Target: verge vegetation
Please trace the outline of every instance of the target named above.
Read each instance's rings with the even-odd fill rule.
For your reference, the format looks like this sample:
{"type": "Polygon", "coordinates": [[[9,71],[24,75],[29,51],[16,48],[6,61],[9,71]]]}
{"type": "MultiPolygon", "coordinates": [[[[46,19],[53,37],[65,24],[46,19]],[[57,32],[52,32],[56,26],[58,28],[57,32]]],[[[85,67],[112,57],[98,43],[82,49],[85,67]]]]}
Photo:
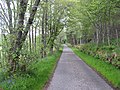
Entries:
{"type": "Polygon", "coordinates": [[[110,83],[117,89],[120,89],[120,77],[119,79],[120,75],[120,70],[114,66],[106,62],[104,62],[104,61],[94,57],[85,53],[80,51],[80,50],[76,48],[72,48],[76,55],[77,55],[90,66],[98,72],[110,83]]]}
{"type": "Polygon", "coordinates": [[[0,83],[0,87],[4,89],[2,90],[42,90],[47,82],[49,81],[50,77],[51,77],[57,63],[60,56],[62,52],[62,50],[61,50],[59,51],[58,51],[52,55],[47,56],[46,58],[40,59],[39,58],[29,66],[27,72],[24,72],[27,74],[21,73],[18,74],[20,75],[15,75],[14,78],[12,78],[8,80],[8,79],[3,81],[0,83]]]}

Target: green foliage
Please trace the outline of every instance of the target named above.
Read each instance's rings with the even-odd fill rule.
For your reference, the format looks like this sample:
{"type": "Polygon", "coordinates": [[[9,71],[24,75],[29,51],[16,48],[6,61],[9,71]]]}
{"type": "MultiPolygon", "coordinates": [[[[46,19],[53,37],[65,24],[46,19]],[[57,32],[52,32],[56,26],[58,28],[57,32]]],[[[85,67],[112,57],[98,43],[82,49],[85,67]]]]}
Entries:
{"type": "MultiPolygon", "coordinates": [[[[118,0],[83,0],[79,0],[76,4],[75,2],[70,6],[72,7],[68,7],[68,15],[67,30],[68,28],[67,32],[68,36],[66,37],[71,40],[68,40],[68,42],[72,44],[77,44],[72,42],[73,40],[71,39],[76,39],[78,42],[80,38],[82,41],[82,43],[87,43],[91,40],[96,43],[102,43],[107,42],[107,45],[109,45],[113,43],[112,40],[118,37],[119,37],[119,27],[118,27],[120,23],[119,24],[120,19],[119,18],[120,10],[118,6],[120,1],[118,0]]],[[[118,44],[119,42],[117,39],[116,42],[114,44],[118,44]]]]}
{"type": "Polygon", "coordinates": [[[119,79],[120,75],[119,72],[120,74],[120,70],[116,68],[110,64],[103,61],[99,59],[97,59],[92,56],[86,54],[82,52],[78,49],[72,48],[75,53],[83,60],[89,65],[93,68],[98,72],[110,82],[108,83],[112,83],[112,85],[116,88],[120,88],[120,77],[119,79]]]}
{"type": "Polygon", "coordinates": [[[115,49],[117,47],[113,46],[104,46],[100,48],[103,50],[110,50],[111,51],[115,49]]]}
{"type": "Polygon", "coordinates": [[[1,82],[0,84],[0,88],[1,87],[5,90],[41,90],[43,89],[45,85],[48,81],[55,68],[55,64],[56,65],[59,58],[61,54],[61,51],[57,52],[55,52],[57,53],[51,56],[49,56],[41,60],[42,59],[38,59],[30,64],[28,68],[26,73],[19,73],[19,75],[14,75],[14,78],[11,78],[1,82]]]}
{"type": "Polygon", "coordinates": [[[104,60],[106,62],[113,64],[115,67],[120,68],[120,52],[119,54],[120,51],[117,47],[113,45],[109,46],[103,44],[99,45],[99,46],[94,43],[89,44],[81,45],[79,47],[79,45],[75,47],[77,48],[82,52],[83,52],[94,57],[98,59],[104,60]]]}

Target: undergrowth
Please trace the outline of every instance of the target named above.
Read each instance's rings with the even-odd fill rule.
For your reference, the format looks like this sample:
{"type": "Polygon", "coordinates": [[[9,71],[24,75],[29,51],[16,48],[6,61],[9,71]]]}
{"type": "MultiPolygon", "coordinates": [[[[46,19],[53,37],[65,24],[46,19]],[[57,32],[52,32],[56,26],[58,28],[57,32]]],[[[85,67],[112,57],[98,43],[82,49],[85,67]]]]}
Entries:
{"type": "Polygon", "coordinates": [[[1,81],[0,84],[0,89],[2,88],[4,90],[41,90],[43,89],[45,85],[48,81],[53,72],[59,58],[62,52],[63,51],[57,51],[59,52],[54,53],[56,54],[50,55],[47,57],[41,60],[42,59],[35,60],[30,66],[29,64],[28,71],[25,73],[20,73],[20,75],[14,75],[14,77],[12,77],[4,81],[1,81]]]}

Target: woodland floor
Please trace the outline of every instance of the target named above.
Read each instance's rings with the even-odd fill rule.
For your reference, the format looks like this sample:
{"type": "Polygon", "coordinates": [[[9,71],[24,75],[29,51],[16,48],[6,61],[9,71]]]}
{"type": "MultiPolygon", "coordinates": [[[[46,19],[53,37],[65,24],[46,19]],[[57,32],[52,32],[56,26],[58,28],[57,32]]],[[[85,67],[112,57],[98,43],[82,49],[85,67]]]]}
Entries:
{"type": "Polygon", "coordinates": [[[78,57],[76,56],[70,48],[65,45],[63,51],[63,52],[59,61],[56,69],[52,79],[49,86],[48,86],[47,90],[114,90],[104,81],[106,80],[104,80],[93,70],[87,65],[78,57]]]}

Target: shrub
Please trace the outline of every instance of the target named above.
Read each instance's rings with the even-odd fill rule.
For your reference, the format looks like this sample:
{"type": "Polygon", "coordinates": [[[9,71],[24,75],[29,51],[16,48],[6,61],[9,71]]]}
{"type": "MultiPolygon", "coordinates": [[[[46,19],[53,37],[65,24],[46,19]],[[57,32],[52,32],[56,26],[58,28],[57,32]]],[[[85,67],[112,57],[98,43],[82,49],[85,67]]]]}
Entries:
{"type": "Polygon", "coordinates": [[[117,47],[113,45],[109,46],[105,45],[101,45],[97,46],[97,45],[93,43],[89,43],[89,44],[80,45],[76,45],[75,47],[80,50],[80,51],[85,53],[86,54],[93,56],[98,59],[103,60],[106,62],[110,63],[117,67],[118,69],[120,66],[120,60],[119,62],[120,57],[119,59],[120,53],[120,48],[117,48],[117,47]]]}

